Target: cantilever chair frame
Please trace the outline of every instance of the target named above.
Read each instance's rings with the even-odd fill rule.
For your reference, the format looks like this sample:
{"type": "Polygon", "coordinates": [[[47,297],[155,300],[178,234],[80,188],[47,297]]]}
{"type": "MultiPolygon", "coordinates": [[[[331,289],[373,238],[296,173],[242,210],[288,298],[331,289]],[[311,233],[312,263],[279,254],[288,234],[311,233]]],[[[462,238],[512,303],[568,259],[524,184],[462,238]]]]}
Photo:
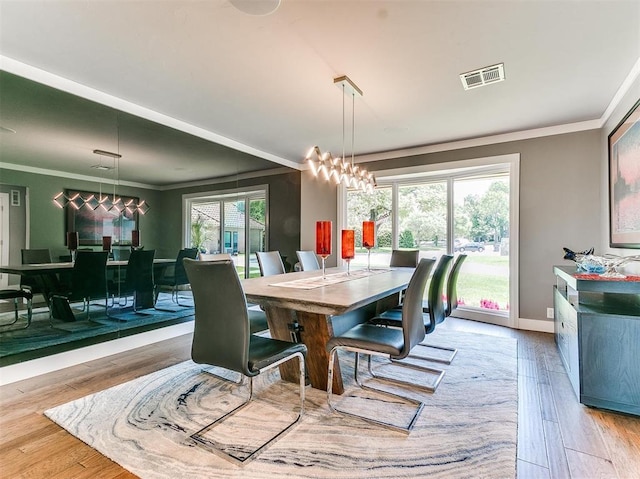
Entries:
{"type": "Polygon", "coordinates": [[[0,290],[0,299],[6,300],[7,299],[13,299],[14,303],[14,320],[10,323],[0,325],[0,332],[10,331],[28,328],[32,321],[32,303],[33,293],[27,289],[8,289],[6,290],[0,290]],[[26,299],[27,303],[27,321],[26,326],[9,330],[4,328],[17,323],[19,319],[18,299],[26,299]]]}
{"type": "MultiPolygon", "coordinates": [[[[425,311],[424,307],[422,314],[429,317],[429,323],[425,325],[425,334],[431,334],[436,326],[444,320],[445,314],[445,310],[442,298],[442,291],[444,287],[444,279],[450,264],[454,256],[446,255],[442,255],[434,272],[427,292],[429,308],[425,311]]],[[[453,348],[428,344],[421,342],[416,346],[453,352],[448,358],[440,358],[413,354],[409,354],[410,358],[431,362],[450,364],[458,351],[453,348]]],[[[400,327],[400,311],[393,309],[371,320],[373,323],[385,326],[400,327]]],[[[437,381],[433,390],[435,391],[441,381],[437,381]]]]}
{"type": "MultiPolygon", "coordinates": [[[[404,345],[399,355],[395,357],[382,349],[376,350],[354,345],[338,344],[350,336],[340,336],[329,341],[331,348],[329,352],[329,358],[327,392],[327,399],[330,410],[352,417],[358,418],[377,425],[408,434],[413,428],[424,406],[423,402],[385,390],[366,385],[358,378],[359,362],[360,353],[368,355],[368,363],[369,371],[373,378],[407,386],[415,387],[432,392],[440,382],[445,372],[426,367],[397,361],[407,356],[412,348],[412,343],[416,344],[423,339],[425,334],[421,310],[421,301],[429,273],[434,264],[434,260],[428,259],[422,259],[417,267],[407,288],[407,300],[403,307],[402,333],[404,340],[404,345]],[[356,414],[340,408],[332,402],[332,396],[334,365],[338,350],[355,352],[354,375],[355,382],[360,388],[378,393],[401,401],[416,406],[413,416],[408,425],[404,427],[366,416],[356,414]],[[425,372],[438,374],[435,386],[425,386],[385,375],[375,374],[371,364],[372,355],[382,356],[392,361],[395,365],[425,372]],[[334,347],[331,343],[338,343],[334,347]]],[[[377,326],[366,324],[356,326],[351,329],[370,328],[376,329],[377,326]]],[[[361,340],[355,338],[352,342],[356,343],[361,340]]],[[[375,344],[376,338],[371,340],[375,344]]]]}
{"type": "MultiPolygon", "coordinates": [[[[283,358],[271,364],[260,371],[260,373],[274,368],[296,357],[298,358],[299,370],[300,408],[296,418],[285,427],[258,448],[253,451],[250,455],[244,458],[225,452],[219,449],[211,442],[206,440],[203,436],[206,432],[242,410],[250,404],[253,397],[253,377],[249,376],[249,396],[245,401],[235,408],[191,435],[190,437],[201,446],[214,453],[219,454],[237,464],[243,465],[254,459],[258,454],[279,439],[300,421],[304,413],[305,389],[305,368],[304,355],[299,352],[283,358]]],[[[205,373],[240,386],[244,383],[245,377],[242,374],[239,381],[234,381],[216,374],[209,370],[202,370],[205,373]]]]}
{"type": "Polygon", "coordinates": [[[220,376],[207,369],[206,373],[236,384],[243,384],[245,376],[249,378],[249,397],[241,404],[191,435],[196,444],[241,466],[254,458],[258,453],[280,438],[300,421],[304,413],[305,387],[305,366],[304,355],[306,348],[303,344],[296,345],[273,339],[252,335],[250,331],[250,321],[246,307],[246,298],[232,260],[206,262],[185,259],[185,268],[194,292],[195,316],[195,326],[192,347],[192,359],[197,363],[215,366],[239,373],[241,377],[239,382],[220,376]],[[300,407],[296,418],[267,441],[244,457],[222,449],[213,441],[206,439],[205,433],[240,411],[250,403],[253,397],[253,377],[294,358],[298,358],[300,407]],[[259,352],[252,354],[253,348],[259,352]],[[221,285],[213,284],[216,280],[221,285]]]}

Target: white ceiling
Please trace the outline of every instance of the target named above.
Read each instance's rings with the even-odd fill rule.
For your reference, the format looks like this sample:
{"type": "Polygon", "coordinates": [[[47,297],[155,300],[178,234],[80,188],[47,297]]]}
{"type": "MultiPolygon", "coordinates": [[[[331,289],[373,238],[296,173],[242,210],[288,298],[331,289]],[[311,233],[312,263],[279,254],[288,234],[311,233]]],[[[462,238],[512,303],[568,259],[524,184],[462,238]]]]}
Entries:
{"type": "MultiPolygon", "coordinates": [[[[299,167],[311,145],[340,156],[342,149],[342,95],[332,78],[347,74],[365,94],[355,100],[355,153],[360,156],[574,123],[601,124],[624,81],[637,74],[640,52],[640,1],[460,1],[282,0],[279,9],[269,16],[250,16],[234,8],[227,0],[191,1],[0,1],[0,52],[5,70],[62,87],[74,93],[244,151],[283,165],[299,167]],[[460,73],[503,62],[507,81],[467,91],[462,88],[460,73]]],[[[133,150],[131,178],[145,178],[147,183],[160,185],[216,176],[215,168],[189,167],[189,156],[180,158],[184,169],[158,167],[149,172],[149,162],[161,162],[162,152],[144,155],[133,150]]],[[[346,152],[351,153],[351,99],[347,99],[346,152]]],[[[1,126],[13,128],[5,114],[1,126]]],[[[269,163],[257,161],[256,169],[264,169],[269,163]]],[[[5,145],[7,133],[0,134],[5,145]]]]}

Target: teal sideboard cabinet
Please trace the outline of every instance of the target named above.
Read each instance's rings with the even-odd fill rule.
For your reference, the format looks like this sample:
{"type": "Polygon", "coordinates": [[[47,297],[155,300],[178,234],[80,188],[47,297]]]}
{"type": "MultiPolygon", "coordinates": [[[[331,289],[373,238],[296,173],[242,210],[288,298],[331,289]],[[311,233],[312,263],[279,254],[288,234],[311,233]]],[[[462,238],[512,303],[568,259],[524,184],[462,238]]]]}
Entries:
{"type": "Polygon", "coordinates": [[[603,279],[596,275],[578,274],[575,267],[555,266],[556,285],[554,289],[555,329],[555,340],[573,388],[580,402],[586,405],[640,416],[640,277],[632,277],[625,280],[603,279]]]}

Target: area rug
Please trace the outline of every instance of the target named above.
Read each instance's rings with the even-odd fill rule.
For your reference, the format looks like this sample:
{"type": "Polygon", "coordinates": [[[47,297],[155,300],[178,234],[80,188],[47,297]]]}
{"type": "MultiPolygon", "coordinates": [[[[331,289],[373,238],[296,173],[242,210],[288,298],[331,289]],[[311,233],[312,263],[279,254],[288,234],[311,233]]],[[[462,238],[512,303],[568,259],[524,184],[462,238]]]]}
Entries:
{"type": "MultiPolygon", "coordinates": [[[[412,432],[407,435],[328,411],[325,392],[307,387],[304,418],[291,431],[244,466],[237,466],[195,444],[190,435],[241,402],[247,387],[238,387],[204,372],[202,366],[188,361],[46,411],[45,415],[75,436],[141,478],[332,478],[508,478],[516,475],[517,403],[517,343],[514,339],[442,330],[428,336],[428,343],[454,346],[460,349],[452,364],[443,367],[447,371],[437,391],[433,395],[416,388],[403,389],[404,393],[424,401],[425,407],[412,432]]],[[[236,424],[228,434],[248,440],[298,406],[297,385],[280,381],[277,369],[254,382],[257,414],[247,418],[245,424],[236,424]]],[[[389,402],[358,399],[359,408],[380,417],[396,413],[397,405],[389,402]]],[[[356,390],[351,380],[353,354],[340,356],[346,390],[343,401],[357,402],[351,397],[356,390]]],[[[416,383],[426,379],[417,373],[411,373],[416,383]]]]}

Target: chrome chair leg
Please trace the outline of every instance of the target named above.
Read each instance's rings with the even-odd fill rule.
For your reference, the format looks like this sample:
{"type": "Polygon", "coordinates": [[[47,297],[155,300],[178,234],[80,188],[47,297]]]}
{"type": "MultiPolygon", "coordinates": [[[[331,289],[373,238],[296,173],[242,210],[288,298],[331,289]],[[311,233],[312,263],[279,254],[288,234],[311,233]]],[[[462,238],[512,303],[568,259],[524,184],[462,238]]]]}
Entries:
{"type": "MultiPolygon", "coordinates": [[[[327,388],[328,404],[331,411],[364,420],[370,423],[408,434],[413,428],[424,406],[423,402],[384,390],[365,385],[360,380],[358,376],[359,362],[359,354],[363,353],[368,355],[370,364],[372,354],[388,357],[389,356],[384,354],[350,347],[341,346],[333,348],[329,354],[328,383],[327,388]],[[372,391],[393,398],[398,399],[406,404],[411,404],[416,406],[413,416],[408,425],[404,427],[387,422],[368,417],[363,415],[359,415],[343,409],[332,403],[332,392],[334,368],[334,364],[338,349],[355,352],[354,374],[354,378],[357,385],[362,389],[372,391]]],[[[399,383],[411,386],[418,386],[415,384],[402,381],[393,380],[391,382],[399,383]]],[[[385,377],[377,377],[377,379],[390,380],[385,377]]]]}
{"type": "MultiPolygon", "coordinates": [[[[399,360],[390,359],[392,364],[407,368],[438,375],[432,384],[422,385],[410,384],[426,390],[432,393],[436,391],[445,374],[444,370],[437,369],[430,367],[422,366],[399,360]]],[[[376,378],[406,385],[410,383],[388,376],[375,373],[371,363],[371,357],[369,357],[368,367],[371,375],[376,378]]],[[[420,357],[412,356],[407,356],[416,359],[421,359],[420,357]]]]}
{"type": "Polygon", "coordinates": [[[422,343],[419,343],[417,346],[451,352],[449,356],[445,358],[439,358],[430,356],[410,355],[408,357],[440,363],[450,365],[457,354],[458,350],[455,348],[448,347],[422,343]]]}
{"type": "MultiPolygon", "coordinates": [[[[14,305],[14,320],[11,322],[6,324],[0,325],[0,331],[10,331],[3,328],[11,326],[17,323],[19,319],[18,299],[22,299],[17,297],[13,297],[14,305]]],[[[32,319],[32,299],[26,297],[27,301],[27,322],[26,326],[19,328],[15,328],[11,330],[27,329],[31,325],[32,319]]]]}
{"type": "MultiPolygon", "coordinates": [[[[299,352],[271,364],[259,372],[267,371],[295,357],[298,358],[300,377],[299,385],[300,407],[297,417],[284,428],[244,458],[222,450],[215,441],[211,441],[204,437],[204,434],[234,415],[249,405],[253,397],[253,378],[249,377],[249,395],[248,399],[228,413],[212,422],[190,436],[198,445],[235,463],[240,465],[244,465],[253,459],[263,450],[281,438],[287,432],[299,422],[304,413],[305,387],[305,373],[304,358],[303,354],[299,352]]],[[[217,377],[219,376],[209,371],[204,371],[208,374],[211,374],[217,377]]],[[[241,384],[244,380],[244,375],[241,379],[241,384]]],[[[229,381],[226,377],[221,379],[229,381]]]]}

